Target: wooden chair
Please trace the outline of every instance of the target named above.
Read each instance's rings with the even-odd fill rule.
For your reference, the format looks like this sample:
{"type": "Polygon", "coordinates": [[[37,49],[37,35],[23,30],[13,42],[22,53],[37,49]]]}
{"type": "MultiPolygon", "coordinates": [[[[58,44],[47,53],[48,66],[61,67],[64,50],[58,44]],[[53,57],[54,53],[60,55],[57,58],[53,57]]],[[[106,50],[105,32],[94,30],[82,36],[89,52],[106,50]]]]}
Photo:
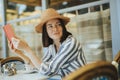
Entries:
{"type": "Polygon", "coordinates": [[[22,63],[24,63],[24,60],[19,57],[13,56],[15,57],[8,57],[4,59],[1,60],[1,65],[4,65],[6,63],[18,61],[22,63]]]}
{"type": "Polygon", "coordinates": [[[65,80],[118,80],[117,68],[116,70],[115,66],[108,62],[102,61],[96,61],[98,62],[88,64],[83,67],[80,68],[74,72],[70,74],[64,78],[62,79],[65,80]],[[106,79],[101,79],[104,78],[106,79]]]}
{"type": "Polygon", "coordinates": [[[112,62],[112,63],[118,70],[118,75],[120,79],[120,50],[115,56],[112,62]]]}
{"type": "Polygon", "coordinates": [[[115,62],[120,63],[120,50],[115,56],[114,61],[117,61],[115,62]]]}
{"type": "Polygon", "coordinates": [[[0,58],[0,61],[4,59],[2,58],[0,58]]]}
{"type": "Polygon", "coordinates": [[[13,57],[8,57],[2,60],[1,61],[1,69],[3,69],[3,65],[8,64],[9,67],[11,64],[11,63],[15,63],[16,65],[16,69],[19,70],[23,69],[24,67],[24,60],[19,57],[15,56],[13,57]]]}

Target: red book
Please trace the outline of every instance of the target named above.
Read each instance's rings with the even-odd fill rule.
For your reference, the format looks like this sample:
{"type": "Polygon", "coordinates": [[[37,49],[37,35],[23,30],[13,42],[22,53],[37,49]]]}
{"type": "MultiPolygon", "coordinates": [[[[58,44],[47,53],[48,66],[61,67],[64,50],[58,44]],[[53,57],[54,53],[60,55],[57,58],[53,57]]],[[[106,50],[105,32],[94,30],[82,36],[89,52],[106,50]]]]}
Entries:
{"type": "Polygon", "coordinates": [[[3,28],[7,38],[11,43],[12,38],[16,36],[15,35],[13,27],[9,24],[8,24],[3,27],[3,28]]]}

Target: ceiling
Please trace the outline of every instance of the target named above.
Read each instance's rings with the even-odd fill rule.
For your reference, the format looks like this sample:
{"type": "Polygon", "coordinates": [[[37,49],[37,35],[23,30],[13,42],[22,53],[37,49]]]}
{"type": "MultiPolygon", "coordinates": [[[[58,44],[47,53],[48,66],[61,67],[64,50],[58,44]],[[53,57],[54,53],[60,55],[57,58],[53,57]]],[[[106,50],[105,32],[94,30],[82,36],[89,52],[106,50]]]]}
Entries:
{"type": "MultiPolygon", "coordinates": [[[[7,20],[13,20],[17,18],[26,17],[33,15],[37,14],[35,13],[40,14],[42,9],[40,9],[42,7],[41,5],[42,1],[41,3],[42,0],[6,0],[8,1],[7,4],[8,2],[7,7],[6,13],[7,11],[7,18],[8,16],[7,20]],[[39,8],[38,10],[36,10],[34,9],[37,7],[39,8]],[[23,11],[23,8],[24,4],[26,7],[25,6],[23,11]],[[17,5],[20,4],[20,6],[17,5]]],[[[48,3],[48,7],[50,7],[56,9],[63,9],[68,7],[72,7],[74,6],[83,4],[95,1],[99,1],[97,0],[49,0],[48,3]]],[[[88,10],[89,9],[84,9],[82,10],[78,10],[78,14],[82,14],[87,12],[88,10]]],[[[76,14],[75,10],[74,12],[69,12],[72,14],[76,14]]],[[[94,7],[97,9],[95,10],[100,10],[96,8],[98,8],[99,7],[94,7]]]]}
{"type": "Polygon", "coordinates": [[[7,1],[17,3],[21,4],[25,4],[31,6],[41,6],[41,0],[9,0],[7,1]]]}
{"type": "MultiPolygon", "coordinates": [[[[53,8],[57,10],[62,9],[69,7],[73,7],[74,6],[83,4],[95,1],[99,1],[97,0],[48,0],[48,5],[46,5],[50,8],[53,8]]],[[[42,0],[8,0],[8,9],[11,9],[16,10],[16,4],[23,4],[27,6],[27,10],[25,11],[34,11],[34,8],[37,6],[43,7],[41,6],[42,4],[42,0]]]]}
{"type": "MultiPolygon", "coordinates": [[[[55,9],[62,8],[69,7],[82,4],[91,2],[95,1],[99,1],[97,0],[48,0],[48,6],[48,7],[57,8],[55,9]]],[[[25,4],[29,6],[41,6],[42,4],[42,0],[8,0],[8,2],[12,2],[21,4],[25,4]]],[[[46,0],[46,1],[47,1],[47,0],[46,0]]]]}

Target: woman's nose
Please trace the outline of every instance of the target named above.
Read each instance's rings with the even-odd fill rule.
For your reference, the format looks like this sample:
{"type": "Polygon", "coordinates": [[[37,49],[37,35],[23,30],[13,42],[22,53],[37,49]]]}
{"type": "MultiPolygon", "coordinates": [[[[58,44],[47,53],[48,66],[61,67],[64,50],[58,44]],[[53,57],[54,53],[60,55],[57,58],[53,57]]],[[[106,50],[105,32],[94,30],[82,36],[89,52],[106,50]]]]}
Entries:
{"type": "Polygon", "coordinates": [[[57,30],[57,26],[55,25],[54,24],[53,30],[56,31],[57,30]]]}

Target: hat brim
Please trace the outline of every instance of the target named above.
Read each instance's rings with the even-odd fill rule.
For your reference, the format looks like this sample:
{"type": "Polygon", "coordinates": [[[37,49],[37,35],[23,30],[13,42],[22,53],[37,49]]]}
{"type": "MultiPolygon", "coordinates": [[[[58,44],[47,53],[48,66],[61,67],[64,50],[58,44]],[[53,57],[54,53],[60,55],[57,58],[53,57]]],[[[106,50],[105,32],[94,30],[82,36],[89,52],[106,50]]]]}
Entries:
{"type": "Polygon", "coordinates": [[[52,19],[62,19],[65,25],[70,21],[70,18],[62,16],[55,16],[53,17],[52,17],[48,19],[41,21],[35,28],[36,32],[38,33],[42,33],[42,29],[44,24],[48,21],[52,19]]]}

